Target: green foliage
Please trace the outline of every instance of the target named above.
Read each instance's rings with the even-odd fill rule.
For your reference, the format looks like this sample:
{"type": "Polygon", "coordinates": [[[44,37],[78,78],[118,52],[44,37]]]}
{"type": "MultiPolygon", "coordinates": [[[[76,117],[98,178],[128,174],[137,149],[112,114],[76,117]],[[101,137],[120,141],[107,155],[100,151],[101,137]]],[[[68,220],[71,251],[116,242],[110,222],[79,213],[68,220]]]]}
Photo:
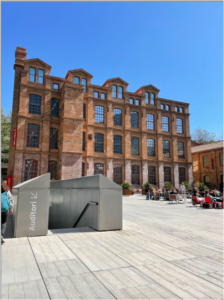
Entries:
{"type": "Polygon", "coordinates": [[[192,190],[190,183],[188,181],[184,181],[183,180],[182,185],[183,183],[186,189],[186,192],[188,190],[192,190]]]}
{"type": "Polygon", "coordinates": [[[146,189],[146,187],[148,184],[150,189],[154,186],[148,182],[146,182],[142,185],[142,189],[146,189]]]}
{"type": "Polygon", "coordinates": [[[10,139],[11,123],[11,111],[7,117],[4,113],[4,109],[2,107],[1,110],[1,152],[8,152],[9,148],[10,139]]]}
{"type": "Polygon", "coordinates": [[[173,187],[171,183],[172,182],[165,182],[164,184],[164,188],[167,188],[165,189],[171,190],[173,187]]]}
{"type": "Polygon", "coordinates": [[[132,190],[132,187],[130,183],[125,182],[121,184],[122,189],[125,190],[132,190]]]}
{"type": "Polygon", "coordinates": [[[198,188],[200,191],[208,190],[209,188],[203,183],[199,183],[198,188]]]}

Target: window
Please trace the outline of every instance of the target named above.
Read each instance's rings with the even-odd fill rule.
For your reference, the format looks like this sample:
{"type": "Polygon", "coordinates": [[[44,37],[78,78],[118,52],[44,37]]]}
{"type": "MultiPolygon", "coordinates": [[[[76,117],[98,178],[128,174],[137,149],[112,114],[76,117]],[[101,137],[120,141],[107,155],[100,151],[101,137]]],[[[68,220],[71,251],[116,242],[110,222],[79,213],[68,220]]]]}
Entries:
{"type": "Polygon", "coordinates": [[[155,103],[155,94],[153,93],[151,93],[151,104],[154,105],[155,103]]]}
{"type": "Polygon", "coordinates": [[[184,143],[182,142],[178,142],[178,158],[184,158],[184,143]]]}
{"type": "Polygon", "coordinates": [[[149,94],[150,93],[146,92],[145,93],[146,104],[149,104],[149,94]]]}
{"type": "Polygon", "coordinates": [[[95,133],[95,152],[102,152],[103,154],[104,150],[104,135],[101,133],[95,133]]]}
{"type": "Polygon", "coordinates": [[[122,124],[122,111],[119,109],[115,109],[113,110],[114,116],[114,125],[116,125],[121,126],[122,124]]]}
{"type": "Polygon", "coordinates": [[[130,104],[134,104],[134,100],[131,98],[130,97],[129,102],[130,104]]]}
{"type": "Polygon", "coordinates": [[[44,82],[44,70],[40,69],[38,69],[38,83],[43,84],[44,82]]]}
{"type": "Polygon", "coordinates": [[[135,105],[140,105],[140,101],[139,100],[135,100],[135,105]]]}
{"type": "Polygon", "coordinates": [[[105,93],[101,93],[101,99],[106,99],[106,94],[105,93]]]}
{"type": "Polygon", "coordinates": [[[53,84],[53,90],[59,90],[59,84],[53,84]]]}
{"type": "Polygon", "coordinates": [[[182,184],[183,181],[186,181],[185,168],[181,167],[179,169],[179,184],[182,184]]]}
{"type": "Polygon", "coordinates": [[[164,104],[161,104],[161,109],[164,109],[164,104]]]}
{"type": "Polygon", "coordinates": [[[154,130],[154,115],[152,114],[147,114],[147,129],[154,130]]]}
{"type": "Polygon", "coordinates": [[[94,92],[94,98],[99,98],[99,93],[98,92],[94,92]]]}
{"type": "Polygon", "coordinates": [[[147,144],[148,156],[155,156],[155,140],[153,139],[147,139],[147,144]]]}
{"type": "Polygon", "coordinates": [[[82,79],[82,84],[84,88],[84,92],[88,91],[87,90],[86,88],[87,84],[87,80],[83,78],[82,79]]]}
{"type": "Polygon", "coordinates": [[[181,106],[180,111],[180,113],[183,113],[183,108],[181,106]]]}
{"type": "Polygon", "coordinates": [[[156,185],[156,168],[153,166],[148,166],[148,181],[151,185],[152,184],[156,185]]]}
{"type": "Polygon", "coordinates": [[[179,111],[178,107],[175,107],[175,111],[178,112],[179,111]]]}
{"type": "Polygon", "coordinates": [[[82,162],[82,177],[85,176],[85,164],[86,163],[82,162]]]}
{"type": "Polygon", "coordinates": [[[139,155],[139,138],[135,137],[131,137],[131,155],[139,155]]]}
{"type": "Polygon", "coordinates": [[[100,174],[104,175],[104,165],[100,163],[95,163],[94,166],[94,175],[96,175],[100,174]]]}
{"type": "Polygon", "coordinates": [[[83,132],[83,136],[82,147],[82,151],[85,151],[85,132],[83,132]]]}
{"type": "Polygon", "coordinates": [[[74,77],[74,82],[75,84],[79,84],[80,80],[79,77],[74,77]]]}
{"type": "Polygon", "coordinates": [[[98,123],[104,123],[104,107],[100,106],[95,106],[95,122],[98,123]]]}
{"type": "Polygon", "coordinates": [[[140,127],[139,126],[138,121],[138,113],[136,112],[131,111],[131,127],[136,128],[140,127]]]}
{"type": "Polygon", "coordinates": [[[35,82],[35,77],[36,69],[31,67],[29,69],[29,81],[31,82],[35,82]]]}
{"type": "Polygon", "coordinates": [[[58,129],[56,128],[50,128],[50,149],[58,149],[58,129]]]}
{"type": "Polygon", "coordinates": [[[27,147],[30,147],[39,148],[39,136],[40,126],[36,124],[28,124],[27,131],[27,147]]]}
{"type": "Polygon", "coordinates": [[[122,154],[122,136],[116,135],[114,135],[114,153],[117,154],[122,154]]]}
{"type": "Polygon", "coordinates": [[[122,184],[122,165],[116,164],[113,167],[113,181],[118,184],[120,184],[118,185],[122,184]]]}
{"type": "Polygon", "coordinates": [[[25,172],[24,181],[37,177],[38,167],[38,161],[34,160],[26,160],[25,163],[25,172]]]}
{"type": "Polygon", "coordinates": [[[207,174],[205,177],[204,175],[204,182],[205,184],[209,184],[210,182],[210,178],[207,174]]]}
{"type": "Polygon", "coordinates": [[[178,118],[176,119],[177,133],[183,133],[183,120],[178,118]]]}
{"type": "Polygon", "coordinates": [[[119,86],[119,99],[123,99],[123,87],[119,86]]]}
{"type": "Polygon", "coordinates": [[[132,174],[132,184],[140,185],[138,184],[140,184],[139,167],[140,166],[134,165],[131,166],[132,174]]]}
{"type": "Polygon", "coordinates": [[[57,162],[55,161],[49,161],[48,166],[48,171],[51,175],[50,174],[50,179],[55,179],[56,181],[57,177],[57,162]]]}
{"type": "Polygon", "coordinates": [[[112,89],[113,87],[113,98],[117,98],[117,86],[115,85],[113,85],[112,89]]]}
{"type": "Polygon", "coordinates": [[[169,112],[170,108],[169,105],[166,105],[166,110],[168,110],[169,112]]]}
{"type": "Polygon", "coordinates": [[[221,153],[219,153],[220,166],[223,166],[223,152],[221,153]]]}
{"type": "Polygon", "coordinates": [[[29,113],[34,114],[41,114],[41,96],[37,95],[29,95],[29,113]]]}
{"type": "Polygon", "coordinates": [[[203,158],[203,167],[208,167],[209,166],[208,161],[208,155],[204,155],[203,158]]]}
{"type": "Polygon", "coordinates": [[[86,104],[83,104],[83,119],[86,120],[86,104]]]}
{"type": "Polygon", "coordinates": [[[163,156],[166,157],[170,157],[170,142],[165,140],[163,142],[163,156]]]}
{"type": "Polygon", "coordinates": [[[167,182],[168,182],[172,183],[171,178],[171,168],[169,167],[164,167],[164,183],[167,182]]]}
{"type": "Polygon", "coordinates": [[[52,98],[51,107],[51,116],[54,117],[59,117],[59,100],[54,98],[52,98]]]}
{"type": "Polygon", "coordinates": [[[162,130],[166,132],[169,132],[169,118],[165,116],[162,116],[162,130]]]}

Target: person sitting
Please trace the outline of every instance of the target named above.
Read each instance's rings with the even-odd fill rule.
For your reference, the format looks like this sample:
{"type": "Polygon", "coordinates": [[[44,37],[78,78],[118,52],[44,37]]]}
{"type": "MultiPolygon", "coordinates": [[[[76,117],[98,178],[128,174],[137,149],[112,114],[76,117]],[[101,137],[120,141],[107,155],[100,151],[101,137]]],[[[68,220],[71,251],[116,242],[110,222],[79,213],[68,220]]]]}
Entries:
{"type": "Polygon", "coordinates": [[[167,200],[169,200],[169,193],[168,189],[165,189],[164,195],[164,199],[167,200]]]}
{"type": "Polygon", "coordinates": [[[170,193],[171,194],[177,194],[177,192],[174,187],[170,193]]]}
{"type": "Polygon", "coordinates": [[[205,193],[205,197],[209,197],[213,203],[212,207],[213,206],[214,207],[216,203],[216,207],[218,205],[216,200],[209,194],[209,191],[206,191],[205,193]]]}
{"type": "Polygon", "coordinates": [[[219,197],[220,196],[220,192],[216,189],[214,191],[215,195],[219,197]]]}
{"type": "Polygon", "coordinates": [[[153,200],[155,196],[155,190],[152,188],[150,191],[150,196],[151,200],[153,200]]]}

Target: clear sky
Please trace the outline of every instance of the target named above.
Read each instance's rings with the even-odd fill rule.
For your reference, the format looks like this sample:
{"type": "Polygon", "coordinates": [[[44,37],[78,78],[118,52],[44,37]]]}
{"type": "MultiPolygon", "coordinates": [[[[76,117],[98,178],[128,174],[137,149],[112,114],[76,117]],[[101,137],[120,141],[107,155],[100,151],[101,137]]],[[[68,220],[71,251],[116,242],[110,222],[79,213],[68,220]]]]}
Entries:
{"type": "Polygon", "coordinates": [[[190,103],[190,127],[191,131],[200,126],[205,129],[219,134],[223,129],[223,3],[189,2],[178,3],[134,2],[109,2],[101,3],[97,2],[49,3],[34,2],[8,3],[2,2],[2,37],[1,42],[2,106],[7,114],[12,108],[14,74],[15,50],[18,45],[27,49],[27,59],[38,58],[52,66],[50,75],[64,78],[68,70],[82,68],[93,75],[92,84],[101,85],[108,79],[114,77],[120,77],[129,83],[128,91],[134,92],[142,85],[152,84],[160,90],[159,97],[190,103]]]}

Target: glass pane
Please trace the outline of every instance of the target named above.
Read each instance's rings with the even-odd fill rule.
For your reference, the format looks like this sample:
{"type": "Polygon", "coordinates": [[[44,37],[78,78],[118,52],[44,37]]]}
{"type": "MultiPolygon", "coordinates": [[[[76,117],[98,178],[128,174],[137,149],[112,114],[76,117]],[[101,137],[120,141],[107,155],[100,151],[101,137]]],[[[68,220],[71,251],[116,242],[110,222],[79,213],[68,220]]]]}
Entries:
{"type": "Polygon", "coordinates": [[[147,129],[154,130],[154,115],[150,114],[147,114],[147,129]]]}
{"type": "Polygon", "coordinates": [[[141,105],[140,104],[139,100],[135,100],[135,104],[137,105],[141,105]]]}
{"type": "Polygon", "coordinates": [[[136,137],[131,137],[131,154],[134,155],[139,155],[139,139],[136,137]]]}
{"type": "Polygon", "coordinates": [[[95,106],[95,122],[98,123],[104,123],[104,107],[100,106],[95,106]]]}
{"type": "Polygon", "coordinates": [[[184,158],[184,143],[182,142],[178,142],[178,158],[184,158]]]}
{"type": "Polygon", "coordinates": [[[113,181],[118,184],[120,185],[122,182],[122,165],[119,165],[115,164],[114,166],[113,173],[113,177],[114,177],[113,181]]]}
{"type": "Polygon", "coordinates": [[[129,99],[129,103],[132,104],[134,104],[134,100],[133,99],[129,99]]]}
{"type": "Polygon", "coordinates": [[[29,73],[30,75],[34,75],[35,77],[35,70],[36,72],[35,68],[32,68],[32,66],[29,70],[30,72],[29,73]]]}
{"type": "Polygon", "coordinates": [[[115,109],[113,110],[114,114],[114,125],[116,125],[121,126],[122,124],[122,111],[119,109],[115,109]]]}
{"type": "Polygon", "coordinates": [[[149,93],[147,92],[145,92],[146,102],[147,105],[149,102],[149,93]]]}
{"type": "Polygon", "coordinates": [[[177,129],[177,133],[183,133],[183,120],[178,118],[176,120],[177,129]]]}
{"type": "Polygon", "coordinates": [[[95,152],[104,152],[104,135],[100,133],[95,133],[95,152]]]}
{"type": "Polygon", "coordinates": [[[36,124],[28,124],[27,131],[27,145],[25,146],[30,147],[39,148],[39,136],[40,126],[36,124]]]}
{"type": "Polygon", "coordinates": [[[85,121],[86,117],[86,104],[83,104],[83,118],[85,121]]]}
{"type": "Polygon", "coordinates": [[[59,90],[59,85],[57,84],[53,84],[53,89],[55,90],[59,90]]]}
{"type": "Polygon", "coordinates": [[[168,110],[169,112],[170,107],[169,109],[169,105],[166,105],[166,110],[168,110]]]}
{"type": "Polygon", "coordinates": [[[171,181],[171,168],[169,167],[164,167],[164,183],[167,182],[173,183],[171,181]]]}
{"type": "Polygon", "coordinates": [[[169,118],[165,116],[162,116],[162,130],[168,132],[169,130],[169,118]]]}
{"type": "Polygon", "coordinates": [[[52,117],[59,117],[59,100],[57,99],[52,98],[52,101],[51,114],[52,117]]]}
{"type": "Polygon", "coordinates": [[[132,172],[132,184],[138,184],[136,185],[140,184],[140,178],[139,174],[140,176],[139,171],[139,166],[135,165],[133,165],[131,166],[132,172]]]}
{"type": "Polygon", "coordinates": [[[104,175],[104,165],[100,163],[95,163],[94,166],[94,175],[96,175],[100,174],[104,175]]]}
{"type": "Polygon", "coordinates": [[[48,171],[51,175],[52,176],[49,178],[54,179],[56,180],[57,178],[57,162],[55,161],[49,161],[48,167],[48,171]]]}
{"type": "Polygon", "coordinates": [[[153,139],[147,139],[148,156],[155,156],[155,140],[153,139]]]}
{"type": "Polygon", "coordinates": [[[164,105],[162,103],[161,105],[161,109],[164,109],[164,105]]]}
{"type": "Polygon", "coordinates": [[[101,99],[106,99],[106,97],[105,93],[101,93],[101,99]]]}
{"type": "Polygon", "coordinates": [[[38,165],[38,161],[34,160],[26,160],[25,163],[25,172],[24,181],[37,177],[38,165]]]}
{"type": "Polygon", "coordinates": [[[86,92],[86,88],[87,80],[83,78],[82,79],[82,84],[84,87],[84,92],[86,92]]]}
{"type": "Polygon", "coordinates": [[[131,111],[131,127],[136,128],[138,128],[139,127],[138,122],[138,113],[136,112],[131,111]]]}
{"type": "Polygon", "coordinates": [[[166,157],[170,157],[170,142],[168,141],[163,141],[163,156],[166,157]]]}
{"type": "Polygon", "coordinates": [[[148,181],[150,184],[154,184],[155,186],[156,182],[156,168],[153,166],[148,166],[148,181]]]}
{"type": "Polygon", "coordinates": [[[29,98],[29,113],[34,114],[41,114],[41,96],[37,95],[30,95],[29,98]]]}
{"type": "Polygon", "coordinates": [[[44,75],[44,70],[38,69],[38,76],[39,76],[43,77],[44,75]]]}
{"type": "Polygon", "coordinates": [[[50,128],[50,149],[58,149],[58,129],[56,128],[50,128]]]}
{"type": "Polygon", "coordinates": [[[94,92],[94,98],[99,98],[99,93],[98,92],[94,92]]]}
{"type": "Polygon", "coordinates": [[[79,77],[74,77],[74,82],[75,84],[79,84],[79,77]]]}
{"type": "Polygon", "coordinates": [[[117,154],[122,154],[122,136],[116,135],[114,135],[114,153],[117,154]]]}
{"type": "Polygon", "coordinates": [[[154,105],[155,103],[155,94],[153,93],[151,93],[151,104],[154,105]]]}

